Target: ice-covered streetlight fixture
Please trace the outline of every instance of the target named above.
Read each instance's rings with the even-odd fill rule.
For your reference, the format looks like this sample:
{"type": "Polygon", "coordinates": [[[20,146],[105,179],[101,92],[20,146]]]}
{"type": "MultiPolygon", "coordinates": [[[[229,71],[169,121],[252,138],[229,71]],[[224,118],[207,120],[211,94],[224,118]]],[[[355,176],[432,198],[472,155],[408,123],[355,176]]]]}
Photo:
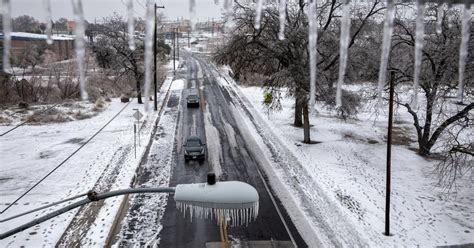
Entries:
{"type": "Polygon", "coordinates": [[[232,226],[239,226],[243,225],[247,226],[249,222],[256,219],[258,214],[259,200],[258,194],[254,187],[246,183],[238,181],[229,181],[225,182],[216,182],[215,184],[209,183],[191,184],[177,185],[174,197],[177,207],[185,216],[188,211],[191,219],[195,216],[199,218],[217,219],[219,224],[223,220],[232,226]]]}
{"type": "MultiPolygon", "coordinates": [[[[232,226],[248,225],[249,222],[257,218],[259,205],[259,197],[258,193],[254,187],[244,182],[236,181],[216,182],[214,173],[209,173],[207,183],[187,184],[180,184],[175,187],[161,188],[134,188],[118,190],[104,193],[98,193],[91,191],[87,194],[87,198],[74,203],[57,210],[4,233],[0,233],[0,240],[8,237],[55,217],[68,211],[92,202],[97,201],[116,196],[123,195],[143,193],[174,193],[174,197],[178,210],[185,214],[189,212],[191,217],[196,216],[201,218],[216,219],[221,223],[225,221],[232,226]]],[[[16,216],[12,218],[18,217],[43,209],[42,207],[16,216]]],[[[56,204],[64,203],[62,200],[56,204]]]]}

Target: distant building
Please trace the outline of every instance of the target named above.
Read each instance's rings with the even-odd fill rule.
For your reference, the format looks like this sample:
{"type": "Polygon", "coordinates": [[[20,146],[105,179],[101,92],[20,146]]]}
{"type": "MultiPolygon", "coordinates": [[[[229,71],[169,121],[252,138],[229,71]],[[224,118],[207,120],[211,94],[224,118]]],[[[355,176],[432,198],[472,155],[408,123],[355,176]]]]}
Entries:
{"type": "Polygon", "coordinates": [[[175,21],[164,21],[159,29],[158,32],[163,35],[165,39],[172,39],[173,35],[173,32],[179,31],[179,37],[183,37],[183,32],[187,33],[190,28],[191,28],[190,21],[188,20],[179,20],[175,21]]]}
{"type": "MultiPolygon", "coordinates": [[[[166,39],[172,39],[173,33],[177,29],[179,33],[179,37],[187,37],[187,33],[191,31],[191,24],[190,20],[186,19],[171,21],[163,21],[159,27],[158,32],[166,39]]],[[[197,31],[201,31],[205,32],[214,33],[222,32],[224,23],[221,21],[208,20],[210,21],[195,23],[194,30],[197,31]]]]}
{"type": "MultiPolygon", "coordinates": [[[[26,49],[30,49],[34,45],[44,46],[48,49],[54,52],[57,56],[57,60],[63,60],[71,58],[74,54],[74,38],[71,36],[52,36],[53,41],[53,45],[46,44],[47,36],[43,34],[39,34],[19,32],[11,32],[11,57],[14,59],[22,53],[26,49]]],[[[4,38],[3,33],[0,33],[0,39],[2,48],[3,46],[3,40],[4,38]]]]}

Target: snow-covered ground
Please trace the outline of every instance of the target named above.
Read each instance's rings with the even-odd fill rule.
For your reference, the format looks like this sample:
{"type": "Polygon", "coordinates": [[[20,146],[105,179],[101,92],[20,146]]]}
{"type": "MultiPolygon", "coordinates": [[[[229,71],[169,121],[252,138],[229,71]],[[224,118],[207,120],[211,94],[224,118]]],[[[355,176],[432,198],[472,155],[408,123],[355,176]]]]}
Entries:
{"type": "MultiPolygon", "coordinates": [[[[165,211],[168,198],[168,194],[144,194],[130,196],[130,210],[125,217],[121,227],[122,229],[117,236],[118,240],[113,245],[119,247],[125,246],[128,247],[140,244],[146,244],[147,247],[155,247],[159,242],[158,234],[161,232],[162,226],[160,221],[165,211]]],[[[156,134],[153,138],[153,142],[147,157],[141,168],[141,179],[133,187],[168,187],[171,177],[172,167],[176,164],[175,157],[176,148],[171,144],[174,144],[179,113],[181,110],[181,105],[171,106],[165,106],[159,121],[156,134]]],[[[181,92],[184,86],[184,81],[180,79],[174,81],[170,89],[170,101],[180,102],[181,92]]]]}
{"type": "MultiPolygon", "coordinates": [[[[365,106],[356,120],[342,121],[321,106],[311,118],[311,136],[318,144],[307,145],[302,143],[302,129],[291,126],[293,99],[283,98],[283,110],[268,116],[262,105],[263,89],[255,87],[237,87],[227,76],[228,82],[221,78],[220,82],[241,97],[250,114],[260,123],[257,129],[239,106],[235,106],[234,115],[238,116],[243,128],[255,139],[254,145],[266,152],[260,158],[268,161],[270,166],[264,168],[275,191],[279,196],[303,237],[312,246],[331,243],[314,233],[319,228],[325,228],[316,217],[307,215],[315,208],[326,217],[327,228],[334,229],[329,239],[339,239],[335,243],[347,246],[366,244],[372,247],[395,246],[431,246],[474,242],[474,192],[472,188],[472,177],[466,176],[457,194],[448,197],[436,184],[431,170],[436,161],[427,160],[419,156],[412,150],[413,144],[394,145],[392,149],[392,187],[391,232],[394,236],[386,237],[382,235],[384,228],[385,188],[386,118],[383,110],[375,121],[372,106],[365,106]],[[276,163],[268,146],[281,147],[273,152],[292,170],[285,170],[276,163]],[[327,207],[317,206],[324,201],[327,207]]],[[[10,216],[94,189],[115,189],[128,187],[144,150],[145,140],[149,139],[157,114],[150,114],[143,118],[147,120],[142,128],[141,145],[137,150],[137,160],[134,156],[133,139],[134,108],[142,109],[144,105],[119,103],[119,99],[112,99],[103,110],[86,119],[66,122],[21,127],[0,138],[0,206],[2,210],[70,155],[118,113],[116,118],[83,148],[16,204],[0,216],[0,221],[10,216]],[[114,180],[105,186],[103,177],[108,175],[114,180]],[[121,167],[109,167],[118,161],[121,167]]],[[[74,210],[1,241],[0,247],[35,246],[39,244],[54,247],[78,210],[74,210]]],[[[122,198],[113,198],[106,201],[82,245],[92,246],[103,245],[122,198]]],[[[157,152],[173,139],[174,135],[167,135],[153,145],[148,159],[152,161],[167,161],[160,175],[152,182],[166,185],[169,175],[169,151],[157,152]]],[[[396,111],[395,130],[401,135],[413,139],[411,117],[401,108],[396,111]]],[[[51,208],[7,222],[0,222],[0,234],[55,208],[51,208]]],[[[172,132],[176,117],[174,112],[160,120],[158,134],[172,132]]],[[[162,92],[169,88],[179,92],[183,82],[172,83],[169,78],[164,85],[162,92]]],[[[136,239],[158,242],[152,233],[145,233],[136,239]]],[[[0,126],[0,134],[12,127],[13,123],[8,126],[0,126]]],[[[153,200],[153,204],[167,200],[161,196],[153,200]]],[[[91,110],[94,106],[85,104],[83,108],[91,110]]],[[[163,213],[149,213],[155,218],[163,213]]],[[[150,225],[145,220],[142,225],[150,225]]]]}
{"type": "MultiPolygon", "coordinates": [[[[128,104],[120,102],[119,98],[113,98],[111,102],[107,102],[104,110],[91,118],[66,122],[22,126],[0,138],[0,206],[2,211],[47,174],[54,170],[49,176],[10,208],[0,215],[0,221],[11,216],[63,199],[84,193],[91,189],[101,192],[122,188],[128,188],[143,154],[159,112],[145,113],[143,104],[137,104],[135,98],[128,104]],[[137,142],[136,158],[134,148],[134,109],[139,109],[144,115],[140,122],[140,142],[137,142]],[[76,150],[90,139],[82,149],[76,150]],[[64,160],[73,153],[72,157],[68,161],[64,160]]],[[[0,241],[0,247],[32,247],[40,245],[53,246],[57,243],[66,228],[73,219],[76,209],[0,241]]],[[[102,209],[83,243],[93,247],[104,242],[122,197],[117,197],[105,202],[102,209]]],[[[39,211],[16,219],[0,223],[0,234],[60,207],[58,206],[39,211]]],[[[158,100],[160,109],[165,99],[165,94],[173,85],[169,76],[163,85],[158,100]]],[[[0,127],[0,134],[12,128],[12,124],[0,127]]],[[[85,103],[84,114],[92,110],[85,103]]]]}
{"type": "MultiPolygon", "coordinates": [[[[282,103],[283,111],[272,113],[268,116],[262,104],[264,91],[258,87],[238,87],[229,79],[220,81],[236,91],[244,100],[252,115],[265,122],[260,125],[261,130],[255,130],[255,136],[265,134],[272,144],[281,142],[297,159],[303,168],[295,168],[296,172],[283,170],[274,164],[271,173],[277,175],[280,182],[299,180],[294,175],[309,175],[312,180],[300,182],[300,190],[310,196],[317,194],[313,185],[317,185],[324,191],[332,205],[342,210],[343,216],[334,216],[332,226],[335,230],[334,238],[347,241],[346,236],[351,236],[340,228],[342,224],[354,229],[362,241],[372,247],[393,246],[421,246],[425,247],[465,243],[474,243],[474,191],[472,187],[472,176],[468,175],[461,181],[461,186],[456,195],[446,195],[444,190],[436,186],[436,179],[433,175],[433,166],[438,162],[422,158],[406,145],[393,145],[392,150],[392,178],[391,237],[382,236],[384,229],[386,153],[387,118],[383,110],[375,121],[374,108],[367,105],[355,120],[343,121],[320,105],[316,106],[318,111],[311,116],[311,137],[317,144],[308,145],[303,143],[303,129],[292,127],[294,100],[284,97],[282,103]]],[[[416,141],[410,117],[403,108],[396,110],[395,131],[416,141]]],[[[305,212],[309,204],[319,204],[307,198],[292,197],[282,201],[295,201],[299,209],[286,209],[291,212],[305,212]]],[[[337,209],[318,209],[328,216],[337,209]]],[[[306,230],[302,230],[304,225],[297,225],[304,238],[306,230]]],[[[289,187],[291,195],[300,195],[289,187]]],[[[321,224],[314,222],[309,224],[316,228],[321,224]]],[[[357,245],[342,242],[341,245],[357,245]]],[[[299,215],[289,213],[292,218],[299,215]]],[[[266,149],[262,141],[260,147],[266,149]]],[[[311,216],[306,217],[311,220],[311,216]]]]}

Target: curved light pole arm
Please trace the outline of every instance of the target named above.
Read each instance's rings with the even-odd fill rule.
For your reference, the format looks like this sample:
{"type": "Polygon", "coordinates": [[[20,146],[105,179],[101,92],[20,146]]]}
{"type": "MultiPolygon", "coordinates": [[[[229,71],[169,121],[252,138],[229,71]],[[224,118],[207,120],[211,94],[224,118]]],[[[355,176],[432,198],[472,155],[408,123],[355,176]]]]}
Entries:
{"type": "Polygon", "coordinates": [[[174,193],[176,188],[170,187],[168,188],[134,188],[118,190],[104,193],[98,194],[92,191],[88,193],[88,198],[69,205],[48,214],[39,218],[33,220],[20,226],[1,234],[0,235],[0,240],[6,238],[24,230],[38,224],[55,217],[68,211],[81,206],[85,205],[94,201],[97,201],[116,196],[129,194],[148,193],[174,193]]]}

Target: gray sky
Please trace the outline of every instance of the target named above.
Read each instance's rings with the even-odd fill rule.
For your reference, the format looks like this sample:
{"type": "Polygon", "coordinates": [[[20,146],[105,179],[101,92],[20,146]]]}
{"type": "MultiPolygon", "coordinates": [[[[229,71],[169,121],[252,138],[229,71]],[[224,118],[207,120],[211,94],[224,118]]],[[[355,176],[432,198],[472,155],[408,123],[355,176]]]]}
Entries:
{"type": "MultiPolygon", "coordinates": [[[[86,20],[92,23],[96,17],[99,20],[116,12],[124,16],[128,15],[124,4],[125,0],[82,0],[86,20]]],[[[45,14],[42,0],[10,0],[12,7],[12,16],[15,17],[26,14],[32,16],[38,20],[44,22],[45,14]]],[[[168,19],[175,19],[179,17],[189,18],[189,0],[155,0],[158,5],[165,6],[165,9],[158,9],[158,11],[166,15],[168,19]]],[[[205,21],[211,18],[219,19],[221,16],[221,11],[223,0],[219,1],[219,5],[215,5],[213,0],[195,0],[197,6],[196,11],[196,15],[199,21],[205,21]]],[[[51,0],[53,21],[63,17],[70,19],[74,19],[70,0],[51,0]]],[[[134,6],[135,16],[144,18],[145,14],[145,8],[146,0],[133,0],[134,6]]]]}

